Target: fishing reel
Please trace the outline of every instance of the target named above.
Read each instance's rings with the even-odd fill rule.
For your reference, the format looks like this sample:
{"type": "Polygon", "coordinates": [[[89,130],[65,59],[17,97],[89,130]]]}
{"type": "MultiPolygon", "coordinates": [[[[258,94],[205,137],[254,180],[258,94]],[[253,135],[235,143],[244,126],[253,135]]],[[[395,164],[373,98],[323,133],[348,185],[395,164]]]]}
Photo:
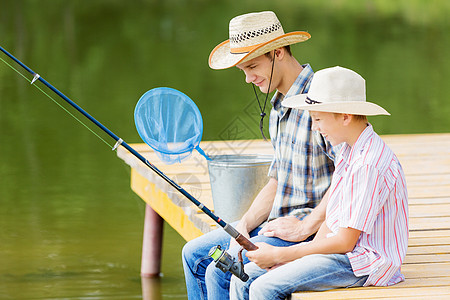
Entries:
{"type": "Polygon", "coordinates": [[[215,264],[216,262],[216,267],[223,271],[225,273],[229,271],[234,275],[244,282],[245,282],[250,278],[244,271],[244,266],[241,253],[243,249],[240,250],[238,254],[239,258],[238,260],[235,259],[218,245],[211,248],[209,252],[209,256],[214,259],[215,264]]]}

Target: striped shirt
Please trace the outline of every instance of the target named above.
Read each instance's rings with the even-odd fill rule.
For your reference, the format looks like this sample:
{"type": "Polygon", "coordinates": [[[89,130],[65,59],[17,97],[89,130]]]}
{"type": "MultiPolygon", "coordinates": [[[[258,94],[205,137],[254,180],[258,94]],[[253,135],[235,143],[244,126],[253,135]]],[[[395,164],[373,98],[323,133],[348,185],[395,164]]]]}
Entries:
{"type": "Polygon", "coordinates": [[[270,215],[269,220],[288,215],[293,215],[303,219],[318,204],[329,187],[334,166],[332,159],[334,155],[331,145],[325,141],[319,133],[311,130],[312,122],[308,111],[286,108],[281,105],[282,100],[294,95],[307,92],[314,73],[309,65],[303,65],[303,69],[285,96],[278,91],[271,100],[273,107],[270,114],[269,131],[275,154],[268,175],[278,180],[276,194],[270,215]]]}
{"type": "Polygon", "coordinates": [[[326,223],[331,231],[330,235],[336,234],[340,228],[350,227],[362,231],[353,251],[347,253],[354,272],[356,276],[369,275],[365,285],[383,286],[392,285],[405,279],[400,270],[401,265],[407,251],[408,237],[408,203],[406,183],[403,171],[399,161],[395,155],[369,125],[361,134],[353,147],[344,143],[336,160],[336,167],[330,189],[330,196],[327,208],[326,223]]]}

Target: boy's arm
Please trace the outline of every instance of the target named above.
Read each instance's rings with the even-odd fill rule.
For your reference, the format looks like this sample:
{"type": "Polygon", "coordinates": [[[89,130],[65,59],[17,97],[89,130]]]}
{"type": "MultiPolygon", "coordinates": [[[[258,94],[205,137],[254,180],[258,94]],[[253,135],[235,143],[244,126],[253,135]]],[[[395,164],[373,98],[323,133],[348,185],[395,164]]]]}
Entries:
{"type": "Polygon", "coordinates": [[[328,190],[317,207],[313,209],[309,215],[302,220],[298,220],[295,216],[290,216],[278,218],[266,224],[258,234],[263,234],[266,236],[276,237],[288,241],[297,242],[305,240],[308,237],[316,232],[324,221],[326,213],[326,207],[328,202],[329,190],[328,190]]]}
{"type": "Polygon", "coordinates": [[[288,247],[276,247],[263,243],[256,243],[259,249],[247,252],[246,255],[249,259],[260,267],[265,269],[292,261],[311,254],[344,254],[353,250],[359,238],[361,231],[351,228],[340,228],[336,235],[328,238],[322,236],[329,232],[331,232],[324,222],[324,224],[318,234],[319,236],[309,243],[299,244],[288,247]]]}

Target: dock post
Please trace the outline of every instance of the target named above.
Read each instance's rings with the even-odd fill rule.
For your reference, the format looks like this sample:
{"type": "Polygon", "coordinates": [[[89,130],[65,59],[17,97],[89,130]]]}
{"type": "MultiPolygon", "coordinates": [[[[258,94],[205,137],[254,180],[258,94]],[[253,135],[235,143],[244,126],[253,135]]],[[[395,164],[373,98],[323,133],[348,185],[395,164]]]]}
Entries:
{"type": "Polygon", "coordinates": [[[160,273],[161,261],[162,247],[163,225],[164,222],[162,217],[157,213],[146,203],[145,216],[144,230],[143,237],[143,242],[141,264],[141,277],[158,277],[160,273]]]}

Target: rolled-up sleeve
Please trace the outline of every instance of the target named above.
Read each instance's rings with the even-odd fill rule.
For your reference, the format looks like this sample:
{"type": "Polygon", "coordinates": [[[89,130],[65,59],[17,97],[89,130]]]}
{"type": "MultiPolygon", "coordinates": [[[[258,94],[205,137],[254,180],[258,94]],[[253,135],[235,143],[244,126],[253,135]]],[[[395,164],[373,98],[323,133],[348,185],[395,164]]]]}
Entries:
{"type": "Polygon", "coordinates": [[[277,165],[276,158],[274,155],[274,157],[271,164],[269,169],[268,176],[273,178],[277,179],[277,165]]]}

